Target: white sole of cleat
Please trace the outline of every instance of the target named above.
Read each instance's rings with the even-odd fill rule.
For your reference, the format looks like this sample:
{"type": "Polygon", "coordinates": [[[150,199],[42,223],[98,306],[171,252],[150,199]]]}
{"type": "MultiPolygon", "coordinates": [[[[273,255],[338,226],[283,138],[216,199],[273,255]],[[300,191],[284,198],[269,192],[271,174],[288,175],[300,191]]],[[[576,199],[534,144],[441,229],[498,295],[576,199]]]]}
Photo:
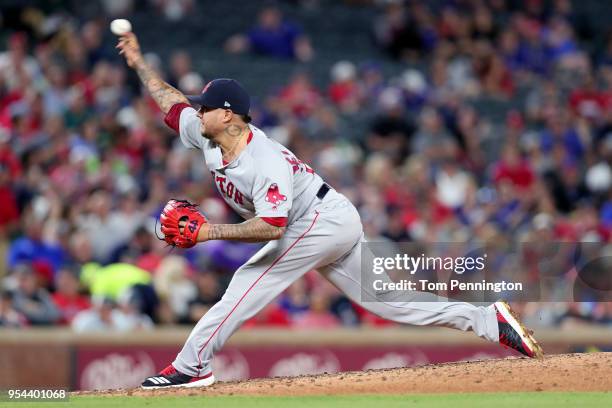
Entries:
{"type": "Polygon", "coordinates": [[[209,376],[209,377],[196,381],[184,384],[173,385],[161,386],[140,387],[141,389],[150,390],[158,389],[177,388],[191,388],[206,387],[212,385],[215,381],[214,375],[209,376]]]}
{"type": "Polygon", "coordinates": [[[535,339],[529,332],[520,322],[515,316],[510,306],[507,302],[503,301],[495,302],[495,307],[501,314],[504,318],[517,332],[525,343],[532,351],[537,359],[541,359],[545,356],[542,349],[535,339]]]}

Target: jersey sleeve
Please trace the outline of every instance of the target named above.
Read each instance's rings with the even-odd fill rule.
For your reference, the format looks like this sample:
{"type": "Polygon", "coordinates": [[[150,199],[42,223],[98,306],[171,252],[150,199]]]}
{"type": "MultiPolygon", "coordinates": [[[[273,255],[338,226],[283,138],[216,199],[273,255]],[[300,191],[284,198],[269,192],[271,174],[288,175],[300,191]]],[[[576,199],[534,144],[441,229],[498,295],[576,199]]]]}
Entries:
{"type": "Polygon", "coordinates": [[[261,218],[286,218],[292,206],[293,198],[293,182],[292,171],[288,164],[281,155],[276,152],[258,163],[253,188],[253,201],[255,208],[255,215],[261,218]]]}
{"type": "Polygon", "coordinates": [[[197,116],[197,111],[187,104],[174,104],[164,119],[167,125],[179,133],[180,138],[184,146],[188,148],[203,149],[206,142],[201,133],[201,129],[200,120],[197,116]]]}

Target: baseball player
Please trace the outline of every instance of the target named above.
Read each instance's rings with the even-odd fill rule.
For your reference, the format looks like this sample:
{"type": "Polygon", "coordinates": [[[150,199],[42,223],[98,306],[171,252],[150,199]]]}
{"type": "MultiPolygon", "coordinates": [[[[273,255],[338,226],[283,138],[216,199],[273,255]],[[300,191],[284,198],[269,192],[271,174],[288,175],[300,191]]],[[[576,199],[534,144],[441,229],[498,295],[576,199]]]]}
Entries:
{"type": "Polygon", "coordinates": [[[542,349],[514,315],[507,303],[498,302],[487,307],[478,307],[468,303],[451,302],[428,293],[415,292],[409,302],[377,302],[374,294],[362,288],[360,281],[362,245],[365,241],[359,213],[347,198],[333,189],[311,168],[296,157],[289,149],[269,138],[258,128],[249,123],[250,98],[244,88],[234,79],[216,79],[208,83],[200,95],[188,97],[166,83],[144,60],[136,37],[132,32],[121,36],[117,46],[129,66],[136,71],[142,82],[165,115],[165,123],[178,133],[183,144],[188,148],[199,149],[220,195],[246,221],[239,224],[212,224],[188,201],[170,200],[163,210],[160,218],[165,239],[170,244],[185,248],[211,240],[231,240],[268,243],[236,271],[223,297],[197,323],[174,361],[159,373],[146,379],[142,384],[144,388],[209,386],[215,381],[210,365],[213,356],[236,330],[305,273],[314,268],[355,302],[381,317],[403,324],[441,326],[474,331],[478,336],[514,349],[528,357],[542,357],[542,349]]]}

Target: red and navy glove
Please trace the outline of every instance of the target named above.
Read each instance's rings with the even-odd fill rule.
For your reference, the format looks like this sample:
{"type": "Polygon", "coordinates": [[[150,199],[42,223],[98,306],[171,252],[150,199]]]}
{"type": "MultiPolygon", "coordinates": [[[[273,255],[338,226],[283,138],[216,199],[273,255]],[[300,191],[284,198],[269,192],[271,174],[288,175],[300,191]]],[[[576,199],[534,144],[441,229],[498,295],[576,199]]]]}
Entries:
{"type": "Polygon", "coordinates": [[[192,248],[197,242],[198,234],[201,227],[207,221],[204,215],[198,211],[196,205],[185,200],[178,200],[172,199],[166,205],[162,211],[160,216],[161,226],[161,231],[164,235],[164,240],[170,245],[182,248],[192,248]]]}

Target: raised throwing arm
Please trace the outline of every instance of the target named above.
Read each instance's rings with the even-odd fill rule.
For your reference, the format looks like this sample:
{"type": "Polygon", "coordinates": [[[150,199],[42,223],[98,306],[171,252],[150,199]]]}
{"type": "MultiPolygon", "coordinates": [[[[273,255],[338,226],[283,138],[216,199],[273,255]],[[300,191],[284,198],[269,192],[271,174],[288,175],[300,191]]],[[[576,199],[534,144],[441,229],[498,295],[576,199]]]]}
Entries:
{"type": "Polygon", "coordinates": [[[120,54],[124,56],[128,66],[134,69],[142,82],[156,102],[165,115],[175,103],[189,103],[185,96],[179,91],[161,79],[159,75],[146,63],[141,51],[136,35],[131,32],[121,36],[118,44],[116,48],[120,49],[120,54]]]}

